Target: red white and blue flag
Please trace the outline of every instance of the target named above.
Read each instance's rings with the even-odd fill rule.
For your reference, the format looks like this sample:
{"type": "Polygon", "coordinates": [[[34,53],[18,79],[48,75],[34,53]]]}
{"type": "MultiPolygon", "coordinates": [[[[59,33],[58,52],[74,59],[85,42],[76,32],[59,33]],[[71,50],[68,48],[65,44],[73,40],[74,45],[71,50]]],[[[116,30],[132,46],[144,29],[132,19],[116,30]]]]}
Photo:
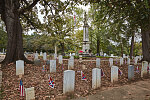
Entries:
{"type": "Polygon", "coordinates": [[[83,72],[81,70],[81,80],[86,80],[86,78],[83,72]]]}
{"type": "Polygon", "coordinates": [[[20,82],[20,86],[19,84],[20,92],[20,96],[24,96],[24,87],[21,79],[20,82]]]}
{"type": "Polygon", "coordinates": [[[139,71],[139,67],[137,65],[136,69],[136,73],[137,73],[141,72],[139,71]]]}
{"type": "Polygon", "coordinates": [[[42,70],[42,72],[45,72],[45,65],[43,65],[42,70]]]}
{"type": "Polygon", "coordinates": [[[121,70],[118,68],[118,74],[121,75],[123,74],[121,70]]]}
{"type": "Polygon", "coordinates": [[[54,82],[50,76],[49,81],[49,86],[52,88],[54,88],[54,84],[55,86],[54,82]]]}
{"type": "Polygon", "coordinates": [[[101,77],[104,77],[105,75],[103,69],[101,69],[101,77]]]}

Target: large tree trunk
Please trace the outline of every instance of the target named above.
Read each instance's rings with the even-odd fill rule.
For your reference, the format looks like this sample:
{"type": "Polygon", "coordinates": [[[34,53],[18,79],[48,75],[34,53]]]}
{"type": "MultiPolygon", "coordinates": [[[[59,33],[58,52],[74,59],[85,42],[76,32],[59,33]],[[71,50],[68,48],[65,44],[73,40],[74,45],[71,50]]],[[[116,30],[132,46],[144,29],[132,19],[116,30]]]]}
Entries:
{"type": "Polygon", "coordinates": [[[19,5],[19,0],[5,0],[5,6],[4,4],[5,9],[4,7],[5,10],[3,14],[0,15],[2,15],[2,19],[4,22],[6,26],[6,29],[8,38],[7,49],[6,56],[2,63],[9,64],[7,63],[15,62],[17,60],[23,60],[28,63],[32,63],[32,62],[27,60],[24,55],[23,44],[22,29],[22,25],[21,27],[19,16],[20,16],[18,11],[19,7],[20,3],[19,5]]]}
{"type": "Polygon", "coordinates": [[[134,33],[132,36],[130,49],[130,57],[131,59],[133,55],[134,45],[134,33]]]}

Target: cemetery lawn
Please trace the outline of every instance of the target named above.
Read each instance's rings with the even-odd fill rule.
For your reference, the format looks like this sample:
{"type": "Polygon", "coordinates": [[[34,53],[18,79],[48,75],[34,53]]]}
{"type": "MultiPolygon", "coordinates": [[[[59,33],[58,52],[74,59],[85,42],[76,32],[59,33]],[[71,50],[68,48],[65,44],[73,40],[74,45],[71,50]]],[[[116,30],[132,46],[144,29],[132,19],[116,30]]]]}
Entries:
{"type": "MultiPolygon", "coordinates": [[[[92,69],[96,67],[96,63],[94,60],[96,60],[96,58],[91,58],[92,60],[88,59],[88,61],[79,62],[79,60],[77,59],[75,59],[75,64],[74,68],[75,74],[75,92],[70,94],[64,95],[63,94],[63,71],[66,70],[67,70],[68,66],[68,60],[63,60],[63,62],[64,70],[62,70],[62,65],[58,64],[58,60],[57,59],[57,64],[56,73],[51,73],[50,75],[55,84],[54,89],[49,87],[49,80],[48,78],[50,70],[49,69],[49,65],[46,65],[46,72],[42,72],[42,64],[41,66],[37,66],[29,64],[27,64],[25,65],[24,74],[22,78],[23,84],[25,88],[35,87],[35,98],[39,100],[49,100],[49,98],[59,100],[60,98],[65,100],[68,99],[74,99],[80,97],[86,97],[89,95],[96,94],[97,91],[101,91],[106,90],[113,87],[117,87],[125,85],[130,85],[130,84],[138,81],[143,80],[140,76],[140,73],[135,73],[135,78],[134,80],[129,82],[128,79],[128,66],[129,65],[125,64],[121,66],[119,64],[119,59],[117,65],[115,59],[114,61],[114,65],[118,66],[122,71],[123,73],[123,75],[118,77],[118,82],[116,82],[113,84],[111,83],[110,70],[111,69],[109,66],[108,58],[101,58],[101,67],[103,70],[105,75],[101,80],[101,88],[95,89],[97,90],[92,89],[92,69]],[[87,80],[81,80],[81,70],[83,71],[87,80]],[[82,67],[82,65],[85,65],[85,68],[82,67]]],[[[19,76],[16,76],[16,66],[15,64],[11,64],[2,68],[3,73],[3,77],[2,82],[4,92],[3,93],[5,94],[3,99],[17,100],[24,99],[26,98],[24,97],[20,97],[19,94],[19,83],[20,81],[19,76]]],[[[139,64],[139,68],[141,71],[141,64],[139,64]]],[[[136,70],[136,67],[133,69],[136,70]]],[[[147,78],[149,78],[148,75],[147,78]]]]}

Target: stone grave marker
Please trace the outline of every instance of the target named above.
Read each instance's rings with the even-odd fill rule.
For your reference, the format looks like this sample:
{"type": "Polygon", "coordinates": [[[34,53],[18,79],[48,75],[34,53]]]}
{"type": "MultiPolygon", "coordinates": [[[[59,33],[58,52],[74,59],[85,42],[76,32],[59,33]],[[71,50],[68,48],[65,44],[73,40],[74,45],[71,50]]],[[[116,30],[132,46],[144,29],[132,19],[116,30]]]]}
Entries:
{"type": "Polygon", "coordinates": [[[130,65],[130,58],[127,58],[127,64],[130,65]]]}
{"type": "Polygon", "coordinates": [[[142,66],[141,73],[141,77],[143,77],[147,74],[147,70],[148,62],[146,61],[142,61],[142,66]]]}
{"type": "Polygon", "coordinates": [[[54,59],[57,59],[57,54],[54,54],[54,59]]]}
{"type": "Polygon", "coordinates": [[[63,62],[63,56],[61,55],[58,56],[59,60],[59,64],[62,64],[63,62]]]}
{"type": "Polygon", "coordinates": [[[55,72],[56,72],[56,60],[50,60],[50,73],[55,72]]]}
{"type": "Polygon", "coordinates": [[[68,60],[68,69],[74,69],[74,57],[72,55],[68,60]]]}
{"type": "Polygon", "coordinates": [[[113,66],[113,58],[109,58],[110,67],[113,66]]]}
{"type": "Polygon", "coordinates": [[[75,71],[71,70],[66,70],[65,72],[64,70],[63,83],[63,92],[64,94],[68,92],[74,92],[75,82],[75,71]]]}
{"type": "Polygon", "coordinates": [[[112,66],[111,69],[111,81],[112,83],[116,81],[118,81],[118,67],[116,66],[112,66]]]}
{"type": "Polygon", "coordinates": [[[16,75],[21,75],[19,74],[24,75],[24,61],[23,60],[19,60],[17,61],[16,62],[16,75]]]}
{"type": "Polygon", "coordinates": [[[25,88],[26,98],[26,100],[35,100],[35,94],[34,87],[30,87],[32,88],[25,88]]]}
{"type": "Polygon", "coordinates": [[[85,70],[86,68],[86,66],[84,65],[82,65],[82,69],[85,70]]]}
{"type": "Polygon", "coordinates": [[[40,53],[40,56],[43,56],[42,50],[40,53]]]}
{"type": "Polygon", "coordinates": [[[0,69],[0,88],[2,84],[2,71],[0,69]]]}
{"type": "Polygon", "coordinates": [[[95,89],[101,86],[101,69],[97,68],[93,68],[95,69],[92,69],[92,88],[95,89]]]}
{"type": "Polygon", "coordinates": [[[36,52],[34,56],[34,60],[37,60],[38,58],[38,53],[36,52]]]}
{"type": "Polygon", "coordinates": [[[79,61],[81,64],[82,60],[82,55],[79,55],[79,61]]]}
{"type": "Polygon", "coordinates": [[[133,65],[129,65],[128,68],[128,80],[133,80],[134,78],[134,66],[133,65]]]}
{"type": "Polygon", "coordinates": [[[137,65],[138,57],[135,57],[134,60],[134,65],[137,65]]]}
{"type": "Polygon", "coordinates": [[[100,58],[96,58],[96,67],[99,68],[100,68],[100,58]]]}
{"type": "Polygon", "coordinates": [[[43,60],[46,61],[47,59],[47,55],[45,51],[43,55],[43,60]]]}
{"type": "Polygon", "coordinates": [[[123,65],[123,58],[121,56],[120,61],[120,66],[123,65]]]}

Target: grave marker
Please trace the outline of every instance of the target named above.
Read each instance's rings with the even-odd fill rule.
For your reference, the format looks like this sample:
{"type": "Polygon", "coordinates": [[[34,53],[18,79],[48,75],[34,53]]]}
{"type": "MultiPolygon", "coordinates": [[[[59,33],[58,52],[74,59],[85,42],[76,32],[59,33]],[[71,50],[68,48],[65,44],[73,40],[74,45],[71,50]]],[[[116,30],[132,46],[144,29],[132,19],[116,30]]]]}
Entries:
{"type": "Polygon", "coordinates": [[[92,69],[92,88],[95,89],[101,86],[101,69],[97,68],[93,68],[95,69],[92,69]]]}
{"type": "Polygon", "coordinates": [[[68,69],[74,69],[74,57],[72,55],[69,60],[68,58],[68,69]]]}
{"type": "Polygon", "coordinates": [[[37,60],[38,58],[38,53],[36,52],[34,56],[34,60],[37,60]]]}
{"type": "Polygon", "coordinates": [[[127,64],[130,65],[130,58],[127,58],[127,64]]]}
{"type": "Polygon", "coordinates": [[[55,72],[56,72],[56,60],[50,60],[50,73],[55,72]]]}
{"type": "Polygon", "coordinates": [[[123,65],[123,58],[120,58],[120,66],[123,65]]]}
{"type": "Polygon", "coordinates": [[[134,65],[137,65],[138,57],[135,57],[134,60],[134,65]]]}
{"type": "Polygon", "coordinates": [[[116,81],[118,81],[118,67],[116,66],[112,66],[111,69],[111,81],[112,83],[116,81]]]}
{"type": "Polygon", "coordinates": [[[148,62],[146,61],[142,61],[142,66],[141,73],[141,77],[143,77],[147,74],[147,70],[148,62]]]}
{"type": "Polygon", "coordinates": [[[54,54],[54,58],[56,61],[57,57],[57,54],[54,54]]]}
{"type": "Polygon", "coordinates": [[[109,58],[110,67],[113,66],[113,58],[109,58]]]}
{"type": "Polygon", "coordinates": [[[96,58],[96,67],[99,68],[100,68],[100,58],[96,58]]]}
{"type": "Polygon", "coordinates": [[[58,59],[59,57],[59,64],[62,64],[63,63],[63,59],[62,55],[59,55],[58,59]]]}
{"type": "Polygon", "coordinates": [[[21,75],[19,74],[24,75],[24,61],[23,60],[19,60],[17,61],[16,62],[16,75],[21,75]]]}
{"type": "Polygon", "coordinates": [[[46,61],[47,60],[47,56],[46,51],[43,55],[43,60],[46,61]]]}
{"type": "Polygon", "coordinates": [[[128,80],[133,80],[134,78],[134,66],[133,65],[129,65],[128,68],[128,80]]]}
{"type": "Polygon", "coordinates": [[[75,83],[75,71],[71,70],[66,70],[65,72],[64,70],[63,83],[63,92],[64,94],[68,92],[73,92],[74,91],[75,83]]]}
{"type": "Polygon", "coordinates": [[[26,96],[26,100],[35,100],[35,94],[34,87],[30,87],[32,88],[26,88],[25,90],[26,96]]]}

